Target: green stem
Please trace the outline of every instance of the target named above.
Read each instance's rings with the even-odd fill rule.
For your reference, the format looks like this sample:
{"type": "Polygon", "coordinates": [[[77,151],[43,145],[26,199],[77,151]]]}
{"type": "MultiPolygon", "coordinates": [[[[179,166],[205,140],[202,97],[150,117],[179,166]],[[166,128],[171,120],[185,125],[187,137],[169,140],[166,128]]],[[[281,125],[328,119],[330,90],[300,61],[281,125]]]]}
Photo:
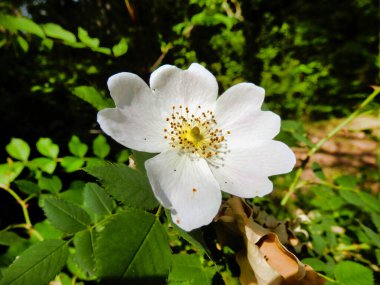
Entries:
{"type": "Polygon", "coordinates": [[[16,200],[21,207],[25,221],[25,224],[20,225],[16,225],[13,227],[20,227],[24,228],[28,231],[30,235],[35,235],[37,239],[41,241],[44,239],[38,231],[34,229],[30,219],[29,213],[27,207],[27,203],[25,202],[29,199],[23,200],[22,200],[20,196],[13,190],[11,188],[4,184],[0,184],[0,188],[4,189],[7,192],[16,200]]]}
{"type": "Polygon", "coordinates": [[[310,149],[297,172],[296,175],[291,184],[288,191],[281,201],[281,205],[284,206],[288,201],[291,196],[295,191],[301,176],[308,162],[312,155],[318,151],[322,146],[322,145],[336,134],[343,128],[359,115],[363,108],[365,108],[370,102],[374,100],[376,96],[380,93],[380,88],[377,87],[358,107],[354,112],[341,123],[332,130],[323,138],[312,148],[310,149]]]}
{"type": "Polygon", "coordinates": [[[334,283],[338,283],[339,282],[329,277],[318,272],[317,273],[318,275],[323,278],[330,282],[334,283]]]}

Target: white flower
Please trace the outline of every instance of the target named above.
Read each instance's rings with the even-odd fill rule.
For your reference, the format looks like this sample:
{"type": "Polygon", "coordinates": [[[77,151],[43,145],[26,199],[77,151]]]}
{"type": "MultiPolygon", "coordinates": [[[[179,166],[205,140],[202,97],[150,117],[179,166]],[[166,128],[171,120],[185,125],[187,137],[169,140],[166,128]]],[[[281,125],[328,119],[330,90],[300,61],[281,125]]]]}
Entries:
{"type": "Polygon", "coordinates": [[[150,87],[139,77],[131,73],[119,73],[109,78],[108,87],[117,107],[102,110],[98,114],[98,121],[103,131],[124,146],[135,150],[160,154],[146,161],[145,165],[148,177],[155,195],[163,206],[171,210],[172,218],[177,225],[188,231],[210,223],[218,212],[221,202],[221,191],[245,198],[266,195],[274,189],[268,176],[290,172],[295,164],[295,155],[284,143],[273,140],[280,130],[280,117],[269,111],[262,111],[261,106],[264,99],[264,89],[250,83],[240,83],[230,88],[218,98],[218,86],[215,77],[201,65],[194,63],[185,71],[174,66],[166,65],[157,69],[150,77],[150,87]]]}

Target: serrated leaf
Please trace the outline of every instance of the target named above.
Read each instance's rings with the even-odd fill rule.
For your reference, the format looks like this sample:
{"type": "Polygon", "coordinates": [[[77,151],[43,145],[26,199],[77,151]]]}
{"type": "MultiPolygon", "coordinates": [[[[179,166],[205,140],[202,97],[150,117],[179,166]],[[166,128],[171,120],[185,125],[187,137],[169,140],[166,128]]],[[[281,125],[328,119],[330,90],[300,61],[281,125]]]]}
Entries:
{"type": "Polygon", "coordinates": [[[37,141],[36,145],[37,149],[42,155],[52,158],[57,158],[59,153],[59,147],[56,143],[55,145],[50,138],[41,138],[37,141]]]}
{"type": "Polygon", "coordinates": [[[82,43],[83,43],[87,46],[91,48],[98,48],[100,42],[98,38],[93,38],[89,36],[87,31],[84,29],[80,27],[78,27],[78,37],[82,43]]]}
{"type": "Polygon", "coordinates": [[[62,188],[62,183],[59,177],[55,176],[49,177],[40,176],[38,180],[38,185],[41,190],[46,190],[52,193],[58,193],[62,188]]]}
{"type": "Polygon", "coordinates": [[[146,173],[145,165],[145,161],[155,156],[157,154],[142,152],[133,150],[132,153],[132,158],[134,161],[137,169],[143,173],[146,173]]]}
{"type": "Polygon", "coordinates": [[[76,43],[76,38],[74,34],[67,30],[63,28],[59,25],[54,23],[49,23],[42,25],[42,27],[46,35],[53,38],[59,39],[71,44],[76,43]]]}
{"type": "Polygon", "coordinates": [[[10,143],[6,146],[6,150],[10,156],[11,156],[16,159],[23,161],[27,161],[30,154],[30,148],[28,144],[23,140],[18,138],[12,138],[10,143]]]}
{"type": "Polygon", "coordinates": [[[21,191],[26,194],[35,194],[39,193],[40,189],[37,184],[28,180],[18,180],[14,182],[20,191],[21,191]]]}
{"type": "Polygon", "coordinates": [[[72,89],[72,93],[80,98],[85,101],[89,103],[98,110],[104,109],[105,108],[114,107],[114,105],[113,101],[109,98],[105,98],[102,94],[98,92],[98,90],[91,86],[79,86],[72,89]]]}
{"type": "Polygon", "coordinates": [[[123,38],[122,38],[118,44],[117,44],[112,47],[112,51],[115,57],[118,57],[124,55],[128,50],[128,44],[127,39],[123,38]]]}
{"type": "Polygon", "coordinates": [[[152,191],[147,177],[142,173],[122,164],[117,164],[103,163],[103,165],[85,168],[88,173],[98,178],[107,192],[116,199],[130,206],[138,208],[149,209],[156,207],[158,203],[152,191]]]}
{"type": "Polygon", "coordinates": [[[93,144],[93,151],[96,156],[103,159],[108,155],[110,151],[110,147],[107,142],[106,138],[102,135],[99,135],[94,139],[93,144]]]}
{"type": "Polygon", "coordinates": [[[87,152],[88,148],[88,146],[80,141],[80,139],[76,136],[74,134],[68,144],[70,152],[75,156],[83,158],[87,152]]]}
{"type": "Polygon", "coordinates": [[[80,158],[72,156],[64,156],[61,161],[61,165],[65,170],[67,172],[72,172],[77,171],[81,169],[85,162],[82,158],[80,158]]]}
{"type": "Polygon", "coordinates": [[[68,256],[68,248],[65,241],[57,240],[46,240],[32,246],[23,252],[3,273],[3,277],[0,282],[1,285],[47,284],[53,279],[55,275],[59,273],[59,272],[65,264],[68,256]]]}
{"type": "Polygon", "coordinates": [[[336,279],[340,284],[345,285],[370,285],[374,284],[374,280],[373,273],[370,269],[358,263],[350,261],[344,261],[337,264],[334,270],[334,274],[336,279]]]}
{"type": "Polygon", "coordinates": [[[28,166],[31,170],[40,169],[45,172],[49,174],[51,174],[55,171],[56,167],[57,164],[55,160],[49,158],[43,157],[38,157],[40,158],[36,158],[28,162],[28,166]]]}
{"type": "Polygon", "coordinates": [[[70,233],[75,233],[79,231],[83,230],[87,228],[91,221],[89,215],[82,209],[78,206],[70,202],[66,201],[62,199],[54,198],[44,198],[42,207],[49,221],[57,228],[65,232],[70,233]]]}
{"type": "Polygon", "coordinates": [[[85,230],[75,234],[74,238],[74,242],[75,250],[74,260],[81,269],[85,273],[89,275],[93,275],[95,271],[95,262],[94,251],[95,233],[91,230],[85,230]]]}
{"type": "Polygon", "coordinates": [[[165,232],[160,223],[154,215],[138,210],[131,209],[126,212],[119,213],[110,220],[99,233],[99,236],[96,241],[95,253],[98,276],[106,283],[113,284],[145,284],[165,284],[166,279],[171,265],[171,253],[165,232]]]}
{"type": "Polygon", "coordinates": [[[0,183],[3,184],[8,185],[16,179],[17,177],[22,171],[24,167],[24,164],[21,162],[9,162],[11,163],[4,164],[0,164],[0,183]]]}
{"type": "Polygon", "coordinates": [[[212,279],[216,272],[216,268],[206,268],[202,265],[200,257],[195,255],[176,254],[172,256],[173,261],[173,265],[169,275],[168,285],[178,285],[182,284],[197,285],[207,285],[212,284],[212,279]]]}
{"type": "Polygon", "coordinates": [[[45,35],[43,31],[40,26],[31,20],[27,18],[23,17],[17,17],[9,15],[0,14],[0,26],[12,32],[21,31],[28,33],[33,34],[44,39],[45,35]]]}
{"type": "Polygon", "coordinates": [[[113,200],[106,194],[105,190],[96,184],[94,183],[89,183],[85,185],[84,196],[85,206],[90,209],[95,213],[102,216],[104,215],[111,214],[114,208],[113,200]]]}

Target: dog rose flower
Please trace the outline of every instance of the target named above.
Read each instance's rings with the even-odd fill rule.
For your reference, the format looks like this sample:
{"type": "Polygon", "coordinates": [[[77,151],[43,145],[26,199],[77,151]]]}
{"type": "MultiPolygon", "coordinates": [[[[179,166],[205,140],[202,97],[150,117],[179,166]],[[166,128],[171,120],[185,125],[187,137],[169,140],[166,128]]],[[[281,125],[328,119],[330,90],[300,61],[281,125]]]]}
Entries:
{"type": "Polygon", "coordinates": [[[264,89],[251,83],[240,83],[230,88],[218,98],[218,85],[214,76],[201,65],[194,63],[186,71],[173,66],[165,65],[153,72],[150,78],[150,87],[137,75],[130,73],[119,73],[109,78],[108,86],[116,107],[102,110],[98,113],[98,121],[103,131],[124,146],[135,150],[159,154],[145,162],[146,171],[154,193],[163,206],[171,210],[172,219],[178,226],[188,231],[210,223],[216,215],[221,204],[221,191],[245,198],[265,195],[273,191],[273,185],[268,176],[286,173],[292,170],[295,164],[295,155],[288,146],[281,142],[273,140],[280,130],[280,117],[272,112],[260,110],[264,97],[264,89]]]}

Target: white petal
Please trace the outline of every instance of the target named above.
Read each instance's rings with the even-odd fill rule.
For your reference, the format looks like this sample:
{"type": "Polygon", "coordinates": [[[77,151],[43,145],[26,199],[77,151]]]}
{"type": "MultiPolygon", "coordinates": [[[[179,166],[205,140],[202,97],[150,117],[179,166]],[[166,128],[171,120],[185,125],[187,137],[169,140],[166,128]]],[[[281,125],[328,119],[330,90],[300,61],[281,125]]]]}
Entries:
{"type": "Polygon", "coordinates": [[[109,78],[107,82],[108,87],[110,91],[112,97],[115,102],[115,105],[119,107],[126,106],[130,105],[133,100],[138,97],[145,96],[154,96],[151,91],[147,84],[138,76],[134,74],[126,72],[122,72],[114,75],[109,78]]]}
{"type": "Polygon", "coordinates": [[[218,167],[213,166],[211,169],[220,185],[222,190],[237,196],[246,198],[265,195],[269,193],[273,190],[273,186],[268,177],[269,176],[291,172],[296,162],[294,153],[288,146],[281,142],[269,140],[254,144],[249,147],[235,145],[223,156],[223,164],[218,167]]]}
{"type": "Polygon", "coordinates": [[[219,127],[221,129],[225,132],[229,131],[231,132],[230,141],[238,139],[250,144],[254,141],[265,139],[271,139],[277,135],[280,129],[280,117],[272,112],[260,110],[264,97],[264,89],[261,88],[249,83],[242,83],[234,86],[227,90],[217,101],[215,111],[215,117],[219,127]]]}
{"type": "Polygon", "coordinates": [[[105,133],[124,146],[140,151],[155,153],[161,152],[167,150],[170,146],[167,140],[164,139],[164,133],[165,123],[163,119],[161,119],[157,109],[153,106],[146,106],[142,104],[133,104],[131,107],[127,106],[122,109],[116,108],[109,108],[101,110],[98,114],[98,122],[105,133]]]}
{"type": "Polygon", "coordinates": [[[160,154],[146,161],[145,165],[149,179],[156,197],[164,206],[171,209],[173,221],[180,227],[188,231],[209,224],[217,214],[221,203],[221,194],[219,186],[212,174],[205,160],[201,159],[192,159],[189,155],[173,150],[160,154]]]}
{"type": "Polygon", "coordinates": [[[168,65],[162,66],[152,73],[150,79],[150,87],[161,99],[165,109],[174,105],[182,105],[188,107],[193,110],[199,105],[203,107],[214,103],[218,94],[218,85],[214,76],[206,69],[202,66],[194,62],[187,70],[182,70],[174,66],[168,65]]]}

